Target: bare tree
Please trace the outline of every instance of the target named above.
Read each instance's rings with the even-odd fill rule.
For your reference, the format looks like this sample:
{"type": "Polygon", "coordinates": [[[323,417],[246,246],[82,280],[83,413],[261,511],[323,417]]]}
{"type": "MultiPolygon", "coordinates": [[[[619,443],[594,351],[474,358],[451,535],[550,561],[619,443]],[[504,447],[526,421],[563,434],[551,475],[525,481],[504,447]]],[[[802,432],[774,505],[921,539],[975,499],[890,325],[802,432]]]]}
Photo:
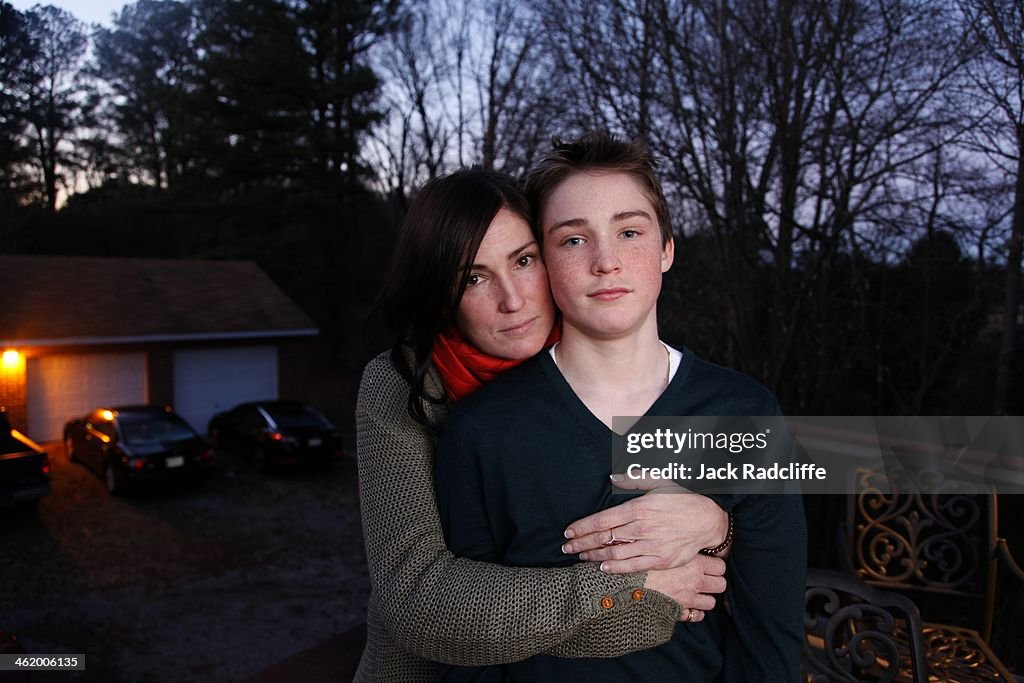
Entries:
{"type": "Polygon", "coordinates": [[[541,16],[531,6],[506,0],[486,0],[482,2],[420,1],[407,7],[399,30],[377,54],[377,61],[388,76],[385,88],[389,114],[388,122],[379,132],[373,152],[383,170],[382,187],[402,195],[406,190],[439,173],[473,164],[521,176],[533,161],[544,143],[555,133],[569,104],[559,86],[561,72],[553,67],[552,55],[541,47],[541,16]]]}
{"type": "Polygon", "coordinates": [[[579,126],[598,125],[629,135],[644,135],[663,159],[667,190],[675,197],[678,235],[700,236],[703,258],[691,266],[700,269],[719,313],[707,320],[716,356],[765,380],[774,390],[798,392],[807,402],[828,391],[829,367],[835,364],[836,350],[823,343],[796,359],[794,350],[832,325],[828,296],[835,266],[875,243],[879,227],[873,218],[893,195],[889,190],[906,181],[900,173],[934,155],[956,135],[954,122],[941,105],[945,86],[962,64],[948,6],[919,0],[787,0],[739,2],[728,0],[573,0],[549,17],[549,44],[564,46],[561,62],[576,78],[587,111],[576,118],[579,126]],[[809,385],[800,387],[791,379],[798,360],[809,385]]]}
{"type": "MultiPolygon", "coordinates": [[[[385,123],[375,132],[374,149],[379,178],[385,191],[403,202],[409,188],[442,172],[451,153],[450,146],[457,133],[449,110],[450,81],[452,68],[450,46],[454,43],[456,52],[460,51],[464,38],[461,30],[462,22],[444,22],[441,15],[427,2],[412,3],[399,17],[396,30],[379,45],[375,57],[379,70],[384,75],[383,101],[387,112],[385,123]]],[[[453,5],[446,5],[446,11],[466,11],[453,5]]]]}
{"type": "Polygon", "coordinates": [[[993,0],[962,0],[960,4],[965,19],[980,47],[978,58],[972,62],[970,70],[977,88],[987,105],[983,124],[974,128],[973,146],[982,153],[1013,181],[1013,205],[1007,253],[1003,326],[996,375],[995,410],[1000,415],[1009,410],[1009,391],[1016,347],[1017,323],[1020,300],[1022,244],[1024,237],[1024,4],[1019,1],[997,2],[993,0]]]}
{"type": "Polygon", "coordinates": [[[479,118],[479,155],[481,166],[490,169],[501,164],[499,145],[503,141],[506,155],[516,146],[515,123],[507,120],[516,109],[516,105],[530,99],[522,85],[529,60],[535,56],[535,36],[529,26],[528,12],[517,3],[506,0],[490,0],[485,6],[480,17],[480,27],[485,32],[477,52],[473,78],[477,92],[479,118]],[[505,131],[504,140],[499,140],[499,131],[505,131]]]}

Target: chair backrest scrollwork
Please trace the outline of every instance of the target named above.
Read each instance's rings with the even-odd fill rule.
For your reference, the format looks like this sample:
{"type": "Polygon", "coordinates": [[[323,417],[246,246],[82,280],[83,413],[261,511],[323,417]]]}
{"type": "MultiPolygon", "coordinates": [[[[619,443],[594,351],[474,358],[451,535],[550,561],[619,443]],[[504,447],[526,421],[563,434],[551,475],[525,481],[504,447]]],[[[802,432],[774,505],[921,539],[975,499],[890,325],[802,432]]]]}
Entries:
{"type": "Polygon", "coordinates": [[[808,573],[805,597],[805,645],[802,666],[804,680],[810,683],[859,683],[863,681],[910,681],[925,683],[928,678],[920,615],[912,602],[901,595],[872,588],[852,576],[835,572],[811,569],[808,573]]]}
{"type": "Polygon", "coordinates": [[[993,609],[995,526],[995,494],[990,490],[979,493],[977,488],[960,492],[957,482],[944,480],[942,472],[921,468],[912,471],[883,472],[867,469],[856,470],[847,516],[845,548],[850,569],[866,582],[876,587],[945,597],[933,602],[951,611],[943,614],[930,614],[927,602],[920,605],[927,617],[944,621],[951,620],[989,633],[993,609]],[[963,605],[948,602],[949,597],[964,597],[963,605]],[[984,604],[984,615],[974,608],[979,604],[984,604]]]}

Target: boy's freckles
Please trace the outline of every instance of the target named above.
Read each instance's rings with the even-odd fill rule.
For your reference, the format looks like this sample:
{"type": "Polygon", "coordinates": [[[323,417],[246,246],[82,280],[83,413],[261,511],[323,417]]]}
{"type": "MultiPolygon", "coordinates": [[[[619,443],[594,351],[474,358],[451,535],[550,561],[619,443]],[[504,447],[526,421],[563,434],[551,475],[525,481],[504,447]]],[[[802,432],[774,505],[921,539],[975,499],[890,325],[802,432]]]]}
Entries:
{"type": "Polygon", "coordinates": [[[567,325],[584,329],[597,336],[616,336],[636,331],[654,312],[663,274],[673,262],[673,245],[671,241],[664,247],[654,208],[637,180],[628,174],[616,172],[578,172],[571,175],[552,192],[542,210],[541,225],[544,232],[544,253],[554,297],[567,325]]]}

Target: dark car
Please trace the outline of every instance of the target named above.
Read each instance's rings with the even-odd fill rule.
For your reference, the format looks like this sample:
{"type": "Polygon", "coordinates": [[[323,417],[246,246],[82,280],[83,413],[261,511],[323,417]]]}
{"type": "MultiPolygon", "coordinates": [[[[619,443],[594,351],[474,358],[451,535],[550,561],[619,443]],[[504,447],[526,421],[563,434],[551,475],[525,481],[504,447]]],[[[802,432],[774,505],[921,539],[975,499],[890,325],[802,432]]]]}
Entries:
{"type": "Polygon", "coordinates": [[[245,403],[226,412],[215,415],[209,422],[208,438],[214,446],[251,458],[255,467],[262,472],[275,465],[306,463],[330,464],[342,455],[340,436],[335,426],[312,406],[300,401],[275,400],[245,403]]]}
{"type": "Polygon", "coordinates": [[[145,406],[128,406],[124,407],[97,409],[86,416],[67,423],[64,430],[65,453],[70,460],[78,461],[102,476],[109,493],[120,494],[135,483],[162,479],[194,477],[207,470],[212,461],[213,451],[205,441],[180,417],[169,407],[145,406]]]}
{"type": "Polygon", "coordinates": [[[23,510],[30,511],[36,508],[40,499],[50,492],[50,462],[45,450],[25,435],[12,428],[4,408],[0,407],[0,505],[14,505],[23,510]]]}

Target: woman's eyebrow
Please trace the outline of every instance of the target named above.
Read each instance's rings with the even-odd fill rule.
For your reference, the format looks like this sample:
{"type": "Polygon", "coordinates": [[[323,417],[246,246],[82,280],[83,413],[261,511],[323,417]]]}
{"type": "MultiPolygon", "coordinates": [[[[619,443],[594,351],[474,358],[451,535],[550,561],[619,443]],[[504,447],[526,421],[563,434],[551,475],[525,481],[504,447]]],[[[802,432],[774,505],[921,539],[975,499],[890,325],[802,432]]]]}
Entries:
{"type": "MultiPolygon", "coordinates": [[[[530,240],[530,241],[508,253],[507,259],[511,260],[513,259],[525,250],[536,245],[536,240],[530,240]]],[[[475,269],[483,270],[487,270],[488,266],[486,264],[476,263],[465,265],[462,269],[464,273],[475,269]]]]}
{"type": "Polygon", "coordinates": [[[536,240],[531,240],[508,254],[507,258],[510,260],[516,258],[520,253],[529,248],[536,245],[536,240]]]}

